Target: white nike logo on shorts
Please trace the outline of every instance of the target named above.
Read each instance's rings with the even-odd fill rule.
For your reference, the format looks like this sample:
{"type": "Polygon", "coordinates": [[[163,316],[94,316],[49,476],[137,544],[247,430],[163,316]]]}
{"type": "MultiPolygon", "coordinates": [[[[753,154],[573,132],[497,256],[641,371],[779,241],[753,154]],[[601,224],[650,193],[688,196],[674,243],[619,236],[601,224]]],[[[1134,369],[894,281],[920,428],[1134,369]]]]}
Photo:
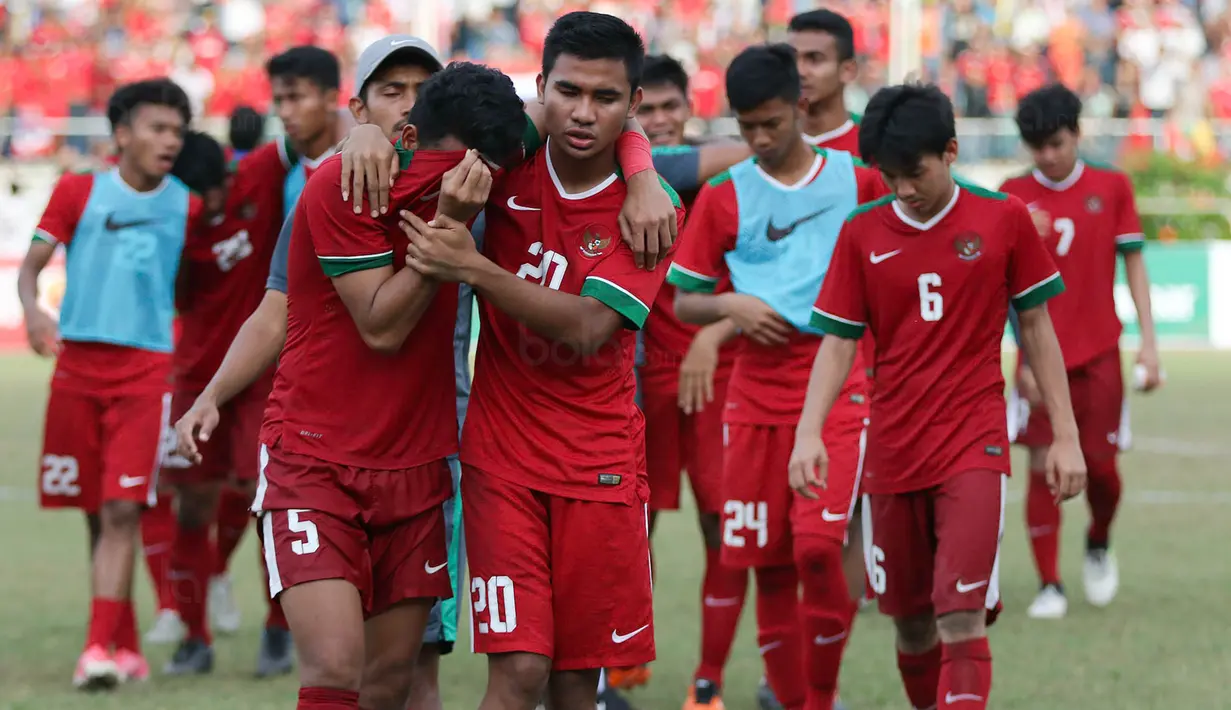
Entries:
{"type": "Polygon", "coordinates": [[[821,516],[824,521],[829,522],[836,522],[844,520],[847,518],[847,514],[837,514],[831,513],[827,509],[823,509],[821,516]]]}
{"type": "Polygon", "coordinates": [[[541,211],[541,208],[528,207],[517,204],[516,201],[517,196],[511,196],[507,202],[507,206],[514,211],[541,211]]]}
{"type": "Polygon", "coordinates": [[[447,562],[436,566],[432,566],[429,562],[425,561],[424,569],[426,573],[430,575],[438,572],[447,566],[447,562]]]}
{"type": "Polygon", "coordinates": [[[966,693],[962,694],[954,694],[951,692],[947,692],[945,699],[946,704],[953,704],[957,702],[966,701],[977,702],[983,700],[983,697],[973,694],[966,693]]]}
{"type": "Polygon", "coordinates": [[[613,629],[611,637],[613,643],[621,644],[636,636],[645,630],[649,628],[649,623],[628,634],[621,635],[617,631],[613,629]]]}
{"type": "Polygon", "coordinates": [[[118,483],[121,488],[133,488],[144,484],[146,480],[146,476],[135,477],[124,474],[119,477],[118,483]]]}
{"type": "Polygon", "coordinates": [[[988,584],[988,580],[985,580],[971,584],[964,584],[960,579],[956,584],[956,589],[959,594],[964,594],[975,590],[988,584]]]}
{"type": "Polygon", "coordinates": [[[844,639],[848,636],[848,632],[845,631],[829,638],[823,635],[817,635],[814,640],[815,645],[826,645],[834,643],[844,639]]]}

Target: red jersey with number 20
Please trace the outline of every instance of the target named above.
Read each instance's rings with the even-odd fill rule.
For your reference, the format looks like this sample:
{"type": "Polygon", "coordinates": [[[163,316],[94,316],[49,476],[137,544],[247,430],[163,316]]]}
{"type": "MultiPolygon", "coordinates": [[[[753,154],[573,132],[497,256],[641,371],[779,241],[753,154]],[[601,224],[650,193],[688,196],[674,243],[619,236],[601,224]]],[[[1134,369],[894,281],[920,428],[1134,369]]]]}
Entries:
{"type": "Polygon", "coordinates": [[[1124,173],[1078,161],[1073,173],[1061,182],[1050,181],[1037,170],[1005,181],[1000,190],[1019,197],[1032,212],[1043,211],[1050,217],[1051,227],[1043,241],[1055,260],[1066,285],[1066,291],[1048,303],[1048,309],[1069,370],[1077,368],[1117,347],[1122,328],[1115,306],[1114,287],[1117,254],[1140,251],[1144,245],[1144,238],[1129,179],[1124,173]]]}
{"type": "Polygon", "coordinates": [[[276,375],[275,390],[282,406],[269,406],[265,417],[282,414],[282,448],[342,465],[383,470],[412,468],[447,456],[457,451],[456,400],[454,390],[452,338],[457,308],[457,285],[442,284],[404,344],[395,354],[381,354],[366,344],[331,280],[349,273],[392,265],[394,272],[404,269],[407,239],[397,225],[399,209],[408,209],[427,221],[435,216],[442,176],[465,156],[463,151],[422,151],[404,153],[388,214],[373,220],[366,212],[357,215],[340,194],[340,157],[325,161],[307,183],[296,209],[288,259],[288,335],[276,375]]]}
{"type": "Polygon", "coordinates": [[[844,226],[813,314],[813,324],[841,337],[858,338],[871,328],[877,348],[864,484],[867,491],[878,495],[928,489],[963,471],[982,467],[1010,472],[1000,349],[1010,300],[1019,311],[1040,306],[1065,288],[1059,273],[1038,237],[1027,209],[1017,198],[960,184],[948,206],[925,224],[908,217],[891,196],[858,208],[844,226]]]}
{"type": "MultiPolygon", "coordinates": [[[[669,258],[650,272],[635,265],[632,252],[622,241],[617,219],[626,195],[625,183],[615,174],[584,194],[566,194],[553,170],[549,143],[531,159],[495,181],[488,202],[484,252],[498,266],[547,288],[597,299],[621,315],[626,326],[592,355],[583,356],[569,346],[543,338],[489,302],[480,301],[480,333],[473,388],[463,432],[461,459],[483,472],[538,491],[567,498],[631,504],[644,494],[643,418],[635,403],[635,336],[632,331],[642,327],[669,267],[669,258]]],[[[677,218],[682,223],[684,213],[677,200],[677,218]]]]}

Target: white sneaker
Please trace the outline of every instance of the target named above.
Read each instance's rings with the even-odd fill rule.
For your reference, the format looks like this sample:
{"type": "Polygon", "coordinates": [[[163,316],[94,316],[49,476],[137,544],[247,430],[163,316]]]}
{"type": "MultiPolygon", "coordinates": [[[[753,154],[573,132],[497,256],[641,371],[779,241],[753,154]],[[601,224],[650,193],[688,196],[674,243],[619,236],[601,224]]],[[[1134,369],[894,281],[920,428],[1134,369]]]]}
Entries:
{"type": "Polygon", "coordinates": [[[1050,584],[1043,587],[1027,610],[1027,617],[1034,619],[1060,619],[1066,616],[1067,610],[1067,599],[1062,591],[1055,585],[1050,584]]]}
{"type": "Polygon", "coordinates": [[[186,635],[187,630],[177,611],[169,609],[163,609],[158,614],[153,625],[144,637],[145,643],[153,645],[167,645],[180,643],[186,635]]]}
{"type": "Polygon", "coordinates": [[[1104,549],[1087,550],[1083,570],[1083,579],[1086,597],[1089,603],[1097,607],[1105,607],[1113,601],[1118,591],[1119,581],[1118,565],[1115,556],[1109,551],[1104,549]]]}
{"type": "Polygon", "coordinates": [[[207,602],[213,629],[223,634],[233,634],[239,630],[241,623],[241,613],[235,601],[230,576],[225,574],[210,578],[207,602]]]}

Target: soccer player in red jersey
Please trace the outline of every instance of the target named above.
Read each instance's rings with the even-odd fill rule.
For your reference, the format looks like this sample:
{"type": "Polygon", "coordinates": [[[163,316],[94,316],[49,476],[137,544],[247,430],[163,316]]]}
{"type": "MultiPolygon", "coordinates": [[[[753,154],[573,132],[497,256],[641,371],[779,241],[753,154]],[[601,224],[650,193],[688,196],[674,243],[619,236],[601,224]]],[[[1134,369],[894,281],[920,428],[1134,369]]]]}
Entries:
{"type": "MultiPolygon", "coordinates": [[[[1078,158],[1081,102],[1078,96],[1059,83],[1030,93],[1019,102],[1017,121],[1023,141],[1030,151],[1036,167],[1027,174],[1007,180],[1000,190],[1019,197],[1030,209],[1038,232],[1059,268],[1068,288],[1048,305],[1063,353],[1089,479],[1086,497],[1092,517],[1087,533],[1083,581],[1088,602],[1101,607],[1112,602],[1118,587],[1118,566],[1108,549],[1110,528],[1120,500],[1121,484],[1116,455],[1129,444],[1128,415],[1124,394],[1119,338],[1122,328],[1115,306],[1114,284],[1117,255],[1123,257],[1128,286],[1138,315],[1142,342],[1136,361],[1143,374],[1139,387],[1149,392],[1161,384],[1159,358],[1143,249],[1144,239],[1128,175],[1078,158]]],[[[1068,610],[1058,567],[1061,512],[1052,499],[1044,479],[1047,449],[1052,440],[1045,403],[1040,399],[1032,368],[1024,361],[1017,377],[1018,407],[1010,410],[1021,429],[1009,433],[1031,450],[1025,519],[1042,588],[1027,612],[1031,618],[1062,618],[1068,610]]]]}
{"type": "Polygon", "coordinates": [[[626,120],[636,113],[644,48],[638,33],[617,17],[578,11],[560,18],[547,34],[538,89],[549,137],[536,156],[496,180],[488,204],[484,254],[477,252],[467,231],[447,220],[433,228],[408,214],[411,265],[432,277],[469,283],[480,297],[481,329],[473,393],[462,438],[463,500],[470,570],[474,650],[488,654],[489,678],[482,709],[534,708],[545,692],[558,710],[592,710],[601,667],[630,667],[653,660],[654,650],[642,417],[634,402],[634,331],[643,325],[666,272],[666,261],[646,271],[621,239],[619,216],[628,189],[617,170],[616,143],[626,120]]]}
{"type": "MultiPolygon", "coordinates": [[[[452,334],[457,308],[457,286],[438,282],[404,266],[406,239],[396,226],[396,214],[376,218],[354,211],[341,197],[341,160],[328,160],[311,179],[297,208],[288,258],[288,332],[273,386],[281,405],[266,412],[280,432],[263,447],[261,477],[253,509],[260,513],[271,595],[281,600],[294,635],[301,665],[299,709],[404,708],[426,621],[436,599],[451,597],[442,502],[452,495],[452,478],[445,458],[457,450],[457,427],[453,380],[452,334]]],[[[399,139],[403,168],[390,196],[393,203],[431,219],[458,183],[482,183],[486,160],[499,165],[521,154],[525,111],[510,80],[499,72],[469,63],[454,63],[424,83],[399,139]]],[[[472,216],[451,210],[458,219],[472,216]]]]}
{"type": "Polygon", "coordinates": [[[817,434],[835,404],[859,351],[858,340],[871,328],[877,346],[865,475],[865,556],[881,610],[893,618],[897,632],[898,663],[908,698],[914,708],[986,709],[993,676],[985,613],[998,598],[999,543],[1004,529],[1004,489],[1009,467],[1000,348],[1010,301],[1020,314],[1023,345],[1033,363],[1056,436],[1047,460],[1048,483],[1057,502],[1082,492],[1086,470],[1071,408],[1061,352],[1044,304],[1064,289],[1061,277],[1040,241],[1025,205],[1017,198],[954,182],[950,170],[958,152],[952,103],[936,86],[904,85],[882,89],[871,99],[861,123],[860,144],[863,159],[880,170],[894,194],[856,209],[843,226],[812,320],[828,333],[817,354],[791,460],[791,485],[804,494],[822,489],[833,479],[826,445],[817,434]]]}
{"type": "Polygon", "coordinates": [[[748,337],[736,362],[726,400],[722,489],[724,521],[722,558],[725,565],[753,568],[757,584],[758,639],[771,688],[783,707],[830,710],[835,701],[839,665],[856,606],[849,593],[842,565],[843,547],[857,482],[866,407],[864,369],[853,372],[842,409],[826,423],[825,436],[842,460],[825,500],[812,500],[793,494],[787,481],[787,464],[807,377],[823,332],[807,324],[843,218],[859,204],[883,194],[884,186],[876,172],[859,167],[848,153],[814,148],[800,135],[800,83],[793,50],[787,44],[745,49],[727,71],[727,93],[753,157],[710,181],[700,194],[669,281],[679,289],[675,310],[682,319],[699,323],[729,322],[748,337]],[[716,286],[729,272],[735,292],[713,295],[716,286]]]}
{"type": "Polygon", "coordinates": [[[187,95],[171,81],[159,78],[118,88],[108,104],[108,116],[120,155],[116,168],[90,174],[65,174],[56,186],[19,274],[18,288],[32,348],[41,355],[57,357],[48,405],[39,482],[42,507],[77,507],[98,519],[98,535],[91,540],[91,611],[86,643],[74,675],[74,685],[90,689],[113,687],[120,680],[148,678],[148,667],[140,652],[131,595],[136,537],[143,509],[155,502],[161,432],[169,414],[173,314],[181,252],[201,213],[201,204],[181,182],[168,176],[183,142],[182,136],[191,117],[187,95]],[[60,244],[67,249],[67,287],[58,323],[37,305],[37,278],[60,244]]]}
{"type": "Polygon", "coordinates": [[[847,110],[845,102],[845,87],[857,79],[858,65],[855,57],[854,34],[850,22],[842,15],[827,9],[818,9],[796,15],[789,20],[787,41],[796,51],[806,109],[802,123],[805,139],[812,145],[842,150],[858,155],[859,117],[847,110]]]}

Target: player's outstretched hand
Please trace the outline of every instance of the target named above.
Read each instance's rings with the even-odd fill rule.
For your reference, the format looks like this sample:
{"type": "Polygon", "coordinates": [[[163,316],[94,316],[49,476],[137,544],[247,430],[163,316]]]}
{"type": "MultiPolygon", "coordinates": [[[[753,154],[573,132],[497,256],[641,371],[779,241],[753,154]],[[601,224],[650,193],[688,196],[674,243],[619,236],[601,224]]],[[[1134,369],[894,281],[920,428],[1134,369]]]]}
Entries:
{"type": "Polygon", "coordinates": [[[458,165],[448,171],[443,175],[437,213],[445,215],[461,222],[467,222],[475,217],[483,208],[488,198],[492,184],[492,176],[489,168],[474,150],[468,150],[458,165]]]}
{"type": "Polygon", "coordinates": [[[619,223],[623,240],[632,249],[636,266],[652,270],[665,257],[678,236],[678,220],[674,202],[663,186],[656,172],[647,169],[630,177],[627,182],[627,195],[619,217],[619,223]]]}
{"type": "Polygon", "coordinates": [[[199,464],[203,459],[197,445],[197,441],[207,442],[218,425],[220,417],[218,408],[213,399],[205,395],[201,395],[194,402],[192,406],[175,424],[176,442],[175,453],[189,460],[194,464],[199,464]]]}
{"type": "Polygon", "coordinates": [[[40,307],[31,309],[25,313],[25,319],[28,341],[32,349],[39,355],[45,357],[53,357],[58,355],[62,347],[62,342],[59,335],[57,319],[40,307]]]}
{"type": "Polygon", "coordinates": [[[714,398],[714,377],[718,364],[720,344],[713,336],[713,331],[703,327],[694,337],[680,366],[678,386],[678,402],[681,409],[687,415],[702,411],[706,405],[712,403],[714,398]]]}
{"type": "Polygon", "coordinates": [[[361,214],[364,192],[366,186],[370,215],[374,218],[387,213],[390,202],[390,189],[399,170],[399,161],[396,151],[386,135],[374,123],[355,127],[340,145],[341,163],[340,184],[343,202],[354,196],[353,210],[355,214],[361,214]]]}
{"type": "Polygon", "coordinates": [[[788,466],[790,487],[804,497],[813,500],[820,498],[814,489],[827,487],[828,458],[826,449],[819,434],[808,436],[797,436],[788,466]]]}
{"type": "Polygon", "coordinates": [[[1073,497],[1085,490],[1087,482],[1087,469],[1082,451],[1076,439],[1056,439],[1049,448],[1046,463],[1046,478],[1049,488],[1057,503],[1073,497]]]}
{"type": "Polygon", "coordinates": [[[1041,393],[1032,370],[1028,365],[1023,365],[1018,372],[1016,380],[1016,387],[1020,396],[1033,405],[1042,405],[1042,400],[1041,393]]]}
{"type": "Polygon", "coordinates": [[[735,323],[742,334],[764,346],[776,346],[786,344],[793,329],[775,310],[759,298],[746,294],[731,293],[722,295],[728,302],[727,314],[735,323]]]}
{"type": "Polygon", "coordinates": [[[430,222],[425,222],[410,211],[401,210],[399,225],[410,240],[407,248],[406,265],[424,275],[442,281],[457,282],[464,281],[468,268],[474,264],[475,259],[482,259],[476,249],[473,238],[466,225],[446,215],[439,215],[430,222]]]}
{"type": "Polygon", "coordinates": [[[1134,387],[1143,392],[1150,392],[1160,387],[1164,381],[1158,352],[1156,346],[1150,345],[1142,347],[1137,356],[1134,377],[1134,387]]]}

